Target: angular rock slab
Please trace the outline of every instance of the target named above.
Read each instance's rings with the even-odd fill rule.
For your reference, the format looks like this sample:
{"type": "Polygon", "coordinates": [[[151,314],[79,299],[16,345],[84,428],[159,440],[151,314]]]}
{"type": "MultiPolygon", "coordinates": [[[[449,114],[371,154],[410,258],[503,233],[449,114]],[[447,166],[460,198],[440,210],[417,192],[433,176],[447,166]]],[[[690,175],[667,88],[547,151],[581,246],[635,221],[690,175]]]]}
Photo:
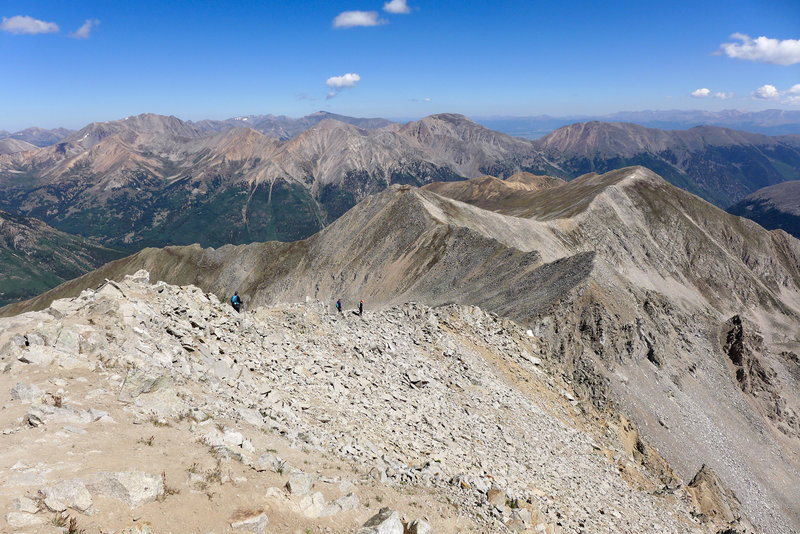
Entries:
{"type": "Polygon", "coordinates": [[[87,488],[92,493],[105,495],[123,501],[132,509],[147,503],[152,502],[164,495],[164,487],[162,478],[157,475],[135,471],[119,472],[99,473],[85,484],[87,488]]]}
{"type": "Polygon", "coordinates": [[[90,493],[83,482],[77,479],[63,480],[54,486],[43,487],[39,492],[45,497],[44,504],[51,510],[57,512],[62,512],[69,508],[82,512],[85,512],[92,507],[93,501],[90,493]]]}
{"type": "Polygon", "coordinates": [[[406,534],[433,534],[433,528],[425,520],[417,519],[408,524],[406,530],[406,534]]]}
{"type": "Polygon", "coordinates": [[[365,522],[363,526],[355,532],[357,534],[404,534],[404,528],[397,512],[388,508],[382,508],[379,512],[365,522]]]}
{"type": "Polygon", "coordinates": [[[242,530],[259,534],[265,534],[268,523],[268,516],[261,510],[237,510],[231,517],[229,523],[232,529],[237,530],[242,530]]]}

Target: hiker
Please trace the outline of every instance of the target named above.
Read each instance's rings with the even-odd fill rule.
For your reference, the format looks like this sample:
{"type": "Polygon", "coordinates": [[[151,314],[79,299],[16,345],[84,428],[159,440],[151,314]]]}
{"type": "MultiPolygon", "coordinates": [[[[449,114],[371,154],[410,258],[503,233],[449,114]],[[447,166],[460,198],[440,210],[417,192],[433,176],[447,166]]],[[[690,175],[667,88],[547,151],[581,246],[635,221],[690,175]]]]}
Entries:
{"type": "Polygon", "coordinates": [[[359,316],[362,316],[363,314],[363,306],[364,302],[363,299],[362,299],[359,304],[359,316]]]}
{"type": "Polygon", "coordinates": [[[337,311],[341,314],[342,312],[342,308],[341,299],[338,299],[336,303],[336,307],[337,311]]]}
{"type": "Polygon", "coordinates": [[[233,293],[235,294],[231,297],[231,304],[234,309],[238,312],[240,312],[241,304],[242,306],[242,301],[240,297],[238,295],[238,291],[233,293]]]}

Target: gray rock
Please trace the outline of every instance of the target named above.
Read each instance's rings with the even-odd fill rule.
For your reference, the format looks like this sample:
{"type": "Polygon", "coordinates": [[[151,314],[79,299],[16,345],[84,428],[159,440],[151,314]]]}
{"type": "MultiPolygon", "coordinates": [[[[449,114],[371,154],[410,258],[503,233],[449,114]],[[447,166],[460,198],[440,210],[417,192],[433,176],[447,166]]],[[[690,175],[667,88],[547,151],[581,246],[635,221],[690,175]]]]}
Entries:
{"type": "Polygon", "coordinates": [[[44,517],[24,512],[11,512],[5,515],[5,519],[9,526],[16,528],[21,528],[43,524],[46,520],[44,517]]]}
{"type": "Polygon", "coordinates": [[[36,385],[32,384],[28,385],[21,383],[17,383],[11,390],[11,397],[13,400],[32,401],[38,400],[41,398],[42,392],[36,385]]]}
{"type": "Polygon", "coordinates": [[[131,371],[126,377],[119,394],[118,398],[121,402],[133,404],[160,417],[174,417],[185,411],[185,406],[175,392],[172,379],[168,376],[155,376],[142,371],[131,371]]]}
{"type": "Polygon", "coordinates": [[[92,507],[93,503],[91,495],[82,481],[75,479],[71,479],[62,481],[53,486],[47,486],[40,489],[40,493],[45,497],[45,505],[53,511],[60,512],[68,508],[83,512],[87,511],[92,507]]]}
{"type": "Polygon", "coordinates": [[[119,472],[99,473],[85,484],[91,493],[105,495],[122,501],[132,508],[154,501],[164,494],[163,479],[159,476],[137,471],[130,471],[126,472],[119,472]]]}
{"type": "Polygon", "coordinates": [[[276,455],[271,453],[265,453],[252,463],[251,467],[257,471],[262,471],[283,472],[286,468],[286,463],[283,459],[276,455]]]}
{"type": "Polygon", "coordinates": [[[88,411],[84,411],[78,410],[69,406],[63,406],[59,407],[42,404],[35,404],[30,407],[24,419],[29,425],[34,427],[49,423],[74,424],[88,424],[92,422],[92,417],[88,411]]]}
{"type": "Polygon", "coordinates": [[[20,497],[15,499],[13,503],[14,509],[19,511],[33,514],[37,513],[40,509],[38,503],[34,500],[27,497],[20,497]]]}
{"type": "Polygon", "coordinates": [[[344,511],[355,510],[360,506],[360,502],[358,497],[355,494],[351,493],[347,495],[339,498],[334,502],[344,511]]]}
{"type": "Polygon", "coordinates": [[[308,495],[313,487],[314,483],[314,477],[308,474],[298,470],[293,470],[289,475],[289,479],[285,486],[291,495],[308,495]]]}
{"type": "Polygon", "coordinates": [[[420,519],[416,519],[407,525],[405,532],[405,534],[433,534],[433,529],[430,524],[425,521],[420,519]]]}
{"type": "Polygon", "coordinates": [[[388,508],[382,508],[379,512],[366,521],[363,526],[356,531],[356,534],[404,534],[404,528],[397,512],[388,508]]]}

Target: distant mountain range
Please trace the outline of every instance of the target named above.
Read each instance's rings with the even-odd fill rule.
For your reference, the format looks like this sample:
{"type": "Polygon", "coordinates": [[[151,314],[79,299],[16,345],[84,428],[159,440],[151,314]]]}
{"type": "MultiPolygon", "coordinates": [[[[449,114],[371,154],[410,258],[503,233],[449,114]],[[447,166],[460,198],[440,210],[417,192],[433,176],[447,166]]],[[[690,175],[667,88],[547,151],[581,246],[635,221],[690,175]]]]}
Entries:
{"type": "Polygon", "coordinates": [[[697,110],[673,110],[622,112],[605,115],[578,115],[559,117],[545,115],[525,117],[478,117],[475,121],[489,128],[516,136],[531,139],[537,139],[561,127],[578,122],[600,121],[605,122],[626,122],[648,127],[668,130],[687,129],[703,125],[716,126],[770,135],[800,134],[800,111],[774,109],[755,112],[748,112],[736,110],[725,110],[716,112],[697,110]]]}
{"type": "Polygon", "coordinates": [[[661,174],[670,182],[725,208],[762,187],[800,178],[800,136],[768,136],[708,126],[670,132],[624,123],[581,123],[563,127],[534,142],[487,129],[459,114],[440,114],[402,125],[378,119],[334,119],[330,114],[320,113],[298,120],[267,116],[233,119],[236,125],[185,122],[176,118],[147,114],[88,126],[47,147],[0,156],[0,209],[39,218],[63,231],[98,238],[110,246],[137,250],[144,246],[198,243],[207,246],[277,239],[287,241],[305,238],[327,225],[359,201],[393,183],[420,185],[435,181],[455,181],[487,175],[503,179],[521,171],[569,179],[590,172],[604,172],[631,165],[643,165],[661,174]],[[276,136],[266,135],[247,126],[249,121],[276,136]]]}
{"type": "Polygon", "coordinates": [[[762,187],[800,179],[800,136],[768,136],[709,126],[680,131],[666,131],[625,123],[588,122],[569,125],[533,141],[490,130],[459,114],[435,115],[402,125],[379,119],[333,118],[332,114],[320,113],[301,119],[265,116],[218,121],[186,122],[173,117],[146,114],[103,123],[93,123],[49,146],[34,149],[22,141],[5,139],[7,144],[22,145],[26,150],[0,156],[0,209],[21,216],[37,218],[63,232],[94,239],[108,248],[135,251],[148,246],[200,244],[215,247],[269,240],[292,241],[304,239],[325,227],[361,200],[395,183],[421,186],[433,182],[463,182],[442,188],[455,197],[469,202],[502,183],[501,191],[483,200],[487,209],[497,201],[526,203],[539,188],[590,173],[602,173],[632,165],[644,165],[678,186],[726,209],[762,187]],[[467,184],[464,180],[485,176],[483,181],[467,184]],[[271,135],[248,127],[251,122],[271,135]]]}
{"type": "Polygon", "coordinates": [[[36,127],[32,127],[13,133],[4,131],[0,131],[0,140],[14,140],[23,141],[37,147],[42,147],[51,145],[57,142],[74,131],[64,128],[46,129],[36,127]]]}
{"type": "Polygon", "coordinates": [[[295,240],[307,237],[335,219],[366,196],[397,182],[419,185],[433,181],[460,180],[485,174],[507,176],[521,170],[544,172],[551,167],[530,142],[483,128],[461,115],[437,115],[404,125],[392,124],[367,130],[327,117],[289,140],[281,141],[248,128],[230,128],[216,133],[176,118],[148,114],[105,123],[93,123],[52,146],[33,151],[0,156],[0,208],[40,218],[63,231],[100,238],[110,245],[134,248],[151,245],[200,243],[207,246],[276,239],[295,240]]]}

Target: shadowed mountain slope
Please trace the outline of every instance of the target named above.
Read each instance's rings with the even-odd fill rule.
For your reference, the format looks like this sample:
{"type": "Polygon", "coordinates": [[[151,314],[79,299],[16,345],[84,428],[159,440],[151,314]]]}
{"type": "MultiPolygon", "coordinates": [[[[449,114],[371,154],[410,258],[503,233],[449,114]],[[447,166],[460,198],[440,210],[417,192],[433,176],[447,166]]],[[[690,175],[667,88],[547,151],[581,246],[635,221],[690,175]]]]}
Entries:
{"type": "Polygon", "coordinates": [[[768,229],[780,229],[800,238],[800,181],[795,180],[763,188],[749,195],[739,202],[727,209],[731,213],[751,219],[768,229]]]}
{"type": "Polygon", "coordinates": [[[674,185],[696,194],[720,206],[727,207],[760,187],[800,178],[800,136],[779,136],[773,137],[710,126],[700,126],[685,130],[666,131],[625,123],[587,122],[574,124],[561,128],[534,142],[535,146],[567,175],[573,176],[591,172],[604,172],[630,165],[643,165],[658,173],[674,185]]]}
{"type": "Polygon", "coordinates": [[[39,293],[122,256],[121,252],[103,247],[89,240],[60,232],[40,221],[32,218],[17,216],[0,211],[0,274],[0,306],[28,298],[32,294],[39,293]]]}
{"type": "Polygon", "coordinates": [[[314,237],[295,243],[266,243],[206,249],[197,246],[147,249],[66,284],[26,304],[4,308],[3,314],[45,307],[52,298],[70,295],[144,268],[155,278],[178,284],[195,284],[226,299],[238,289],[249,309],[259,304],[317,298],[333,302],[340,296],[348,306],[365,298],[368,309],[413,300],[434,304],[475,304],[526,325],[543,350],[566,367],[576,390],[599,409],[616,405],[632,418],[683,480],[690,480],[705,463],[737,494],[747,515],[762,531],[796,532],[800,527],[800,359],[796,327],[800,312],[800,242],[782,232],[768,232],[755,223],[731,215],[671,185],[647,169],[636,167],[601,175],[589,175],[537,193],[527,208],[513,207],[518,217],[482,209],[420,189],[397,186],[367,199],[314,237]]]}

